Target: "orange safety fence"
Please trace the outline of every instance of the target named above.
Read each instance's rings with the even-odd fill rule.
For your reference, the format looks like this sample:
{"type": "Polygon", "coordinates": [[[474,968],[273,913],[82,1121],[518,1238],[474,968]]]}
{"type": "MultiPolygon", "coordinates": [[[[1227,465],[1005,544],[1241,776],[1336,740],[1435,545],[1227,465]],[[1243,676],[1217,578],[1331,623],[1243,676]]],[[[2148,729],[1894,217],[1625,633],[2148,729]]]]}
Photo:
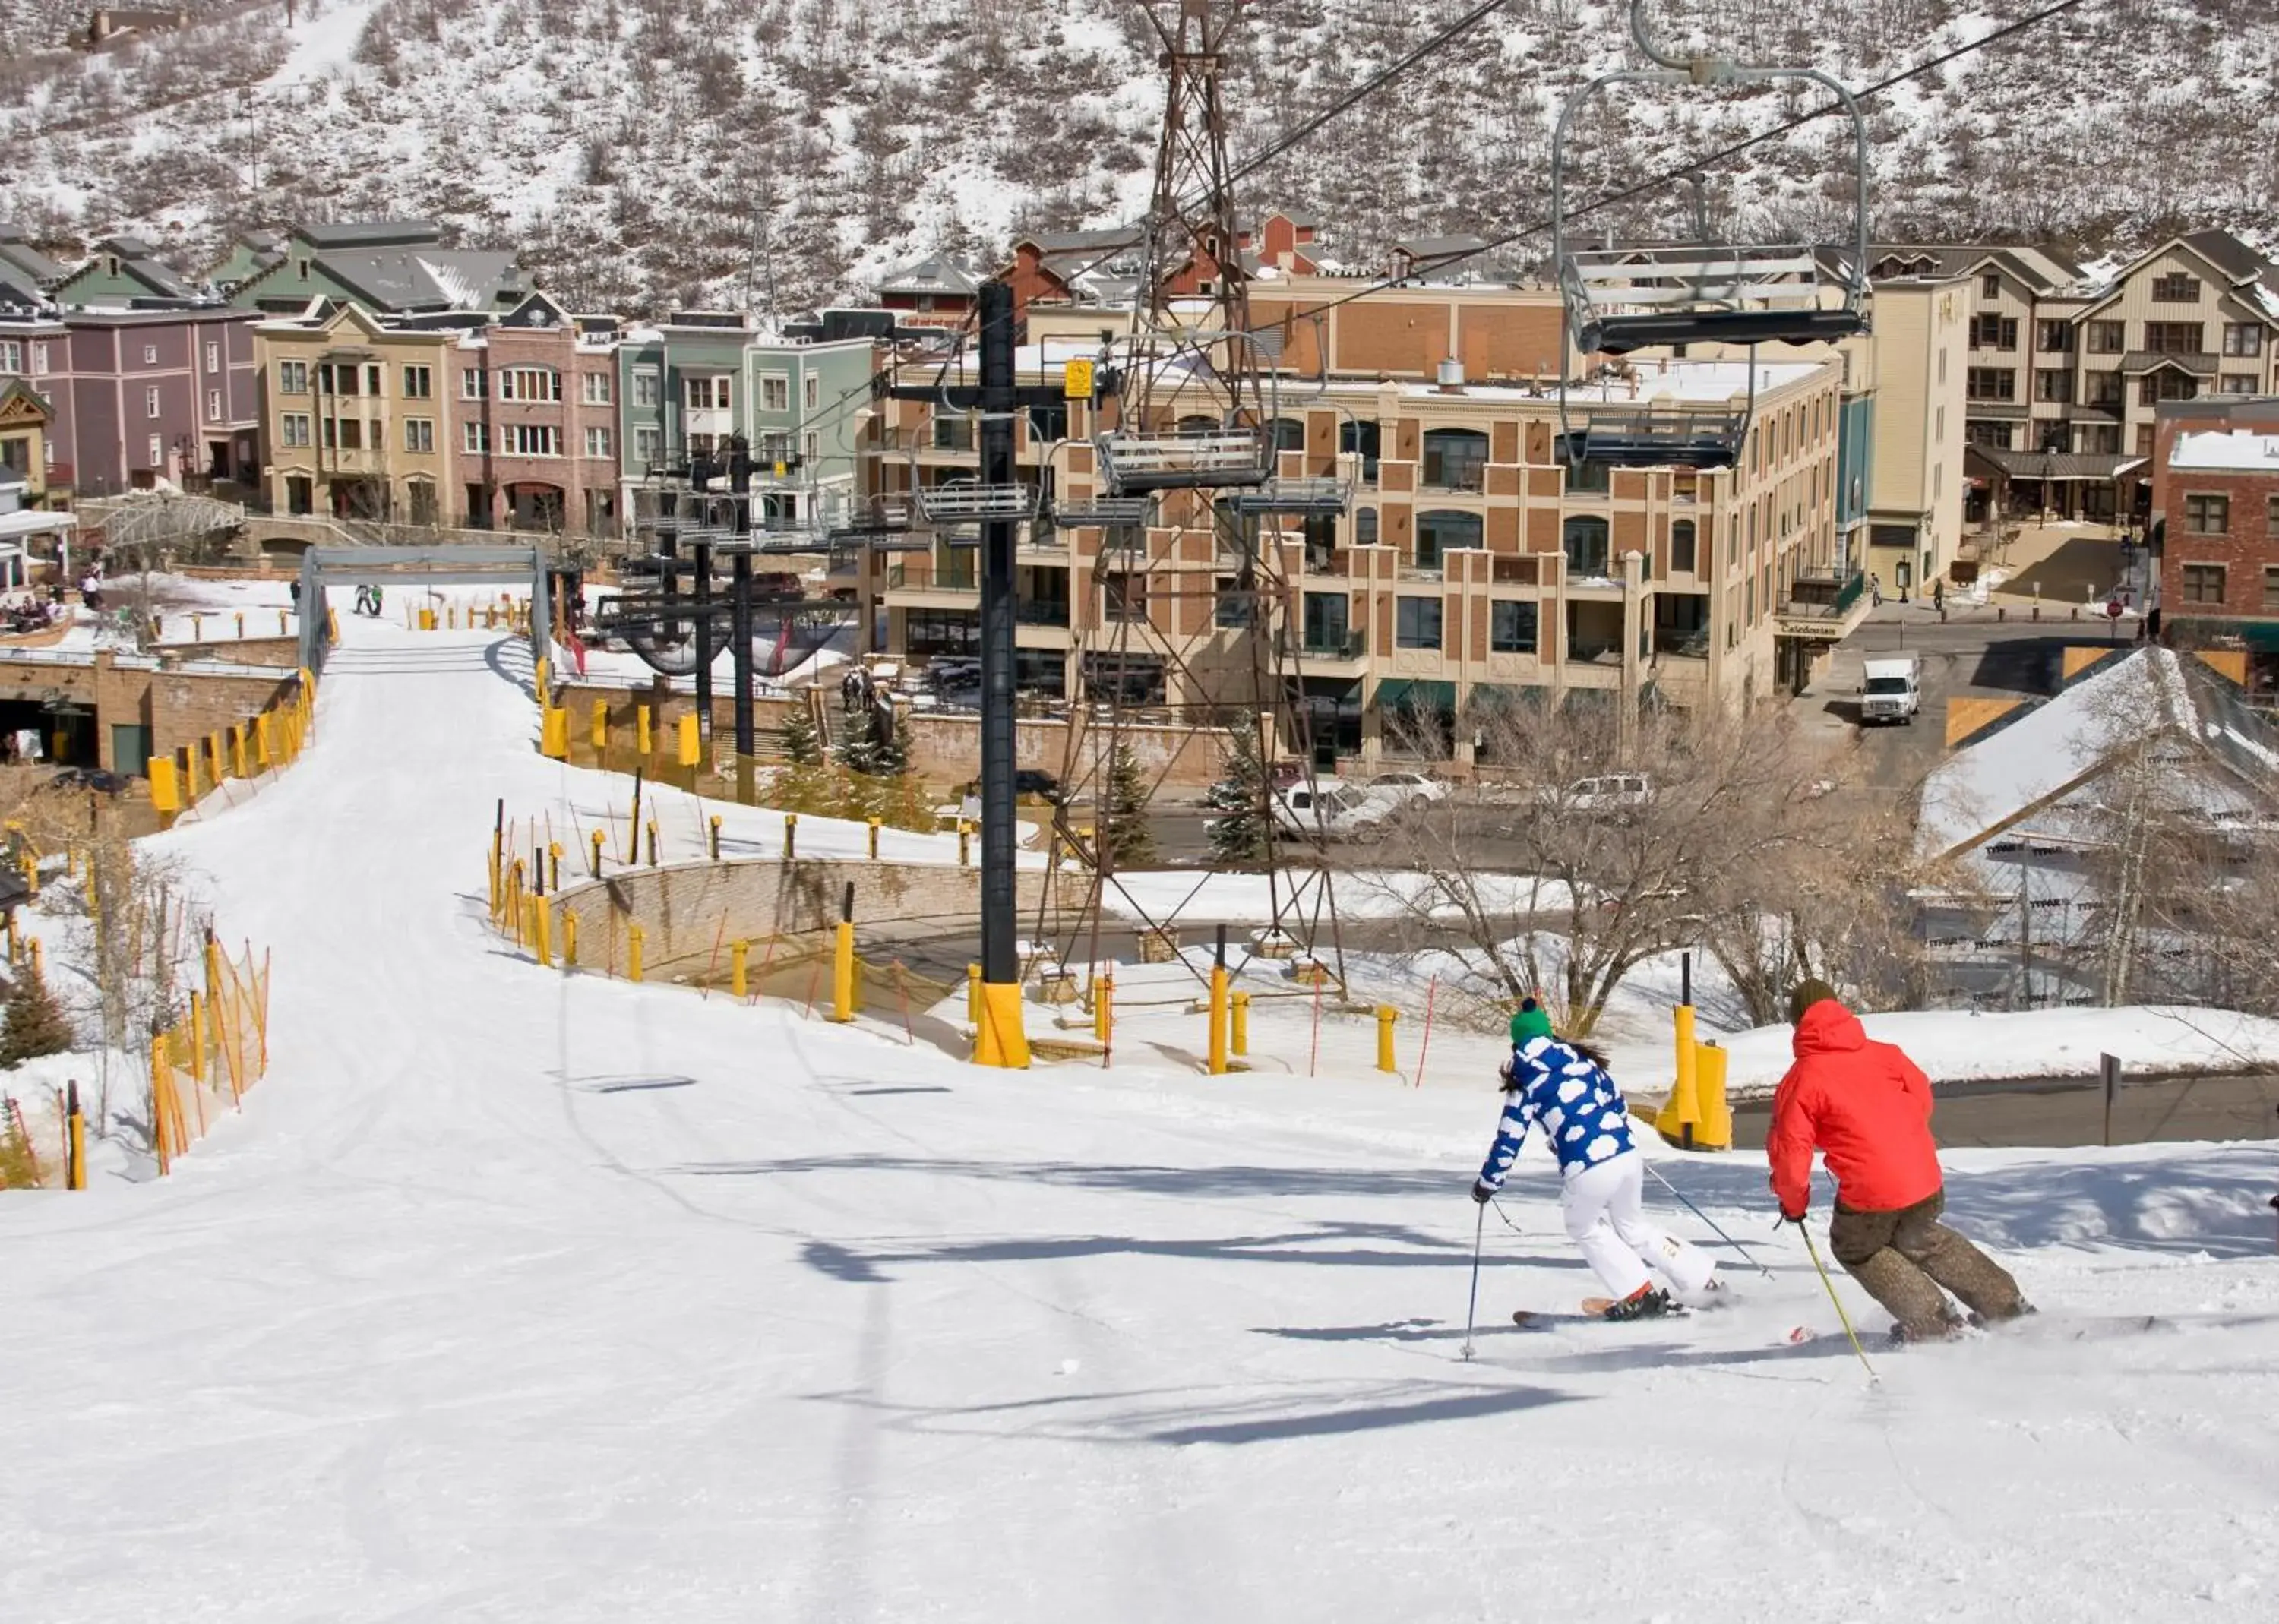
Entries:
{"type": "Polygon", "coordinates": [[[237,1109],[247,1092],[266,1074],[266,1033],[270,972],[266,954],[257,960],[249,944],[241,956],[231,956],[209,937],[203,954],[204,987],[191,993],[187,1016],[154,1039],[150,1061],[154,1143],[162,1176],[226,1112],[237,1109]]]}

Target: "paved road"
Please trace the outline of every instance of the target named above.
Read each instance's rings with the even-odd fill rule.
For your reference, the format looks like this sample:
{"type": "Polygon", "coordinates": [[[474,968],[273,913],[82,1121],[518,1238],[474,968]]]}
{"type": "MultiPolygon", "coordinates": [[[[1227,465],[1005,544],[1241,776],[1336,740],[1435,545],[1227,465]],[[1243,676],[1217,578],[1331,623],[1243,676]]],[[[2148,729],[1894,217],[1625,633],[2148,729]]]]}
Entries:
{"type": "MultiPolygon", "coordinates": [[[[1946,1085],[1939,1089],[1935,1123],[1938,1138],[1944,1145],[2068,1148],[2103,1144],[2103,1092],[2092,1079],[2059,1082],[1946,1085]]],[[[2118,1145],[2214,1140],[2270,1139],[2279,1135],[2279,1075],[2150,1079],[2127,1084],[2116,1101],[2112,1141],[2118,1145]]],[[[1737,1144],[1761,1145],[1769,1117],[1769,1102],[1750,1102],[1735,1106],[1737,1144]]]]}

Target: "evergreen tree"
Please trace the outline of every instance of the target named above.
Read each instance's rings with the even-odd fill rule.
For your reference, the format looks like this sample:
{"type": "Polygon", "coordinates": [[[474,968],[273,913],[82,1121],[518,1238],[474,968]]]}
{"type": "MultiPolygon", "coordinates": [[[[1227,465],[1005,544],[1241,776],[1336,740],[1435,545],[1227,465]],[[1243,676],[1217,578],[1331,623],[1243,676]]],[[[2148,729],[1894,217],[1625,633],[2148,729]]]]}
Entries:
{"type": "Polygon", "coordinates": [[[822,764],[823,752],[810,709],[805,704],[796,704],[787,712],[780,730],[782,746],[789,763],[795,767],[811,767],[822,764]]]}
{"type": "Polygon", "coordinates": [[[76,1039],[70,1022],[38,970],[27,963],[18,969],[7,993],[4,1019],[0,1019],[0,1065],[12,1069],[29,1058],[71,1051],[76,1039]]]}
{"type": "Polygon", "coordinates": [[[853,772],[872,777],[898,778],[909,770],[907,746],[899,731],[891,726],[880,727],[877,710],[863,707],[849,715],[838,755],[839,764],[853,772]]]}
{"type": "Polygon", "coordinates": [[[1101,862],[1111,869],[1143,867],[1155,860],[1155,847],[1147,812],[1149,788],[1144,773],[1129,745],[1119,740],[1111,756],[1108,789],[1100,825],[1101,862]]]}
{"type": "Polygon", "coordinates": [[[1208,830],[1213,862],[1221,867],[1251,866],[1264,861],[1268,834],[1263,801],[1266,771],[1255,728],[1245,725],[1232,732],[1224,752],[1223,777],[1206,793],[1205,805],[1210,818],[1208,830]]]}

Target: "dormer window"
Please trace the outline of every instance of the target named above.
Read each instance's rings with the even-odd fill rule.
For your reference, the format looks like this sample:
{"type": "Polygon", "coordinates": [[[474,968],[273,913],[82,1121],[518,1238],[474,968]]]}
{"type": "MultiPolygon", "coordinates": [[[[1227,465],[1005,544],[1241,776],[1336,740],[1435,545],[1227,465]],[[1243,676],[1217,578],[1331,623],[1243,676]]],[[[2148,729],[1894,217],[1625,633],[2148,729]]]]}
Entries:
{"type": "Polygon", "coordinates": [[[307,257],[296,261],[296,275],[299,280],[306,280],[310,279],[311,271],[311,263],[307,257]]]}
{"type": "Polygon", "coordinates": [[[113,277],[119,275],[121,267],[119,258],[116,255],[105,257],[106,274],[113,277]]]}

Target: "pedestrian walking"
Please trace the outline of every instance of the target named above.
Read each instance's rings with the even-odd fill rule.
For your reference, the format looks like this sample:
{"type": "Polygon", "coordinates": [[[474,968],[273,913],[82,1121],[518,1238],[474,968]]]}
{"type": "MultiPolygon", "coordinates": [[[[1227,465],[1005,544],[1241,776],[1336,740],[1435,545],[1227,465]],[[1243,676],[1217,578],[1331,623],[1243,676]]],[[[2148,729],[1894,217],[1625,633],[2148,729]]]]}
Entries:
{"type": "Polygon", "coordinates": [[[1873,1040],[1825,982],[1807,978],[1790,994],[1795,1061],[1778,1086],[1766,1147],[1782,1222],[1804,1224],[1809,1207],[1813,1153],[1821,1152],[1838,1187],[1829,1242],[1837,1259],[1895,1319],[1894,1337],[1904,1342],[1951,1337],[1967,1323],[1946,1299],[1949,1291],[1982,1321],[1999,1322],[2032,1311],[2011,1275],[1943,1221],[1944,1180],[1930,1126],[1934,1101],[1926,1075],[1898,1046],[1873,1040]]]}
{"type": "Polygon", "coordinates": [[[1500,1190],[1530,1131],[1540,1126],[1560,1166],[1565,1229],[1608,1291],[1603,1305],[1585,1304],[1607,1319],[1621,1321],[1658,1316],[1716,1290],[1714,1260],[1646,1220],[1641,1201],[1645,1163],[1633,1138],[1626,1103],[1599,1052],[1579,1042],[1554,1038],[1549,1015],[1535,999],[1527,998],[1509,1023],[1513,1052],[1500,1070],[1506,1102],[1496,1138],[1472,1189],[1474,1201],[1485,1204],[1500,1190]],[[1668,1290],[1655,1284],[1651,1268],[1668,1281],[1668,1290]]]}

